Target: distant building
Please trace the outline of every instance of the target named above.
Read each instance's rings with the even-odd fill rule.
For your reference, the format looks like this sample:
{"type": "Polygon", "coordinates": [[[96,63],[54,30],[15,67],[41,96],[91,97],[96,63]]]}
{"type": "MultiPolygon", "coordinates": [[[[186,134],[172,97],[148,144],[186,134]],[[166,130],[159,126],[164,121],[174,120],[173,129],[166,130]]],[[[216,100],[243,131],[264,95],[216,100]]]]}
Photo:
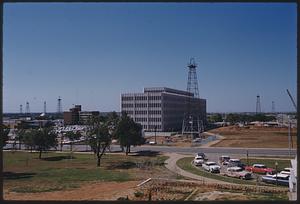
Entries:
{"type": "Polygon", "coordinates": [[[70,111],[67,111],[63,112],[64,124],[67,125],[72,125],[79,124],[79,113],[81,110],[81,105],[75,105],[75,107],[70,109],[68,110],[70,111]]]}
{"type": "Polygon", "coordinates": [[[82,124],[87,124],[88,120],[93,117],[95,116],[99,116],[100,114],[100,112],[98,111],[83,111],[79,112],[79,123],[82,124]]]}
{"type": "Polygon", "coordinates": [[[156,126],[156,131],[177,131],[182,129],[183,118],[189,104],[191,110],[194,114],[199,116],[199,119],[203,121],[204,124],[206,124],[206,99],[195,98],[193,94],[189,92],[162,87],[156,87],[154,88],[144,88],[144,93],[133,93],[121,94],[121,111],[127,113],[136,122],[141,124],[144,130],[149,131],[154,131],[156,126]]]}
{"type": "Polygon", "coordinates": [[[69,110],[71,111],[66,111],[63,113],[64,119],[64,125],[72,125],[85,124],[87,123],[89,118],[93,116],[99,116],[100,114],[100,112],[98,111],[81,111],[81,105],[75,105],[75,107],[70,109],[69,110]]]}

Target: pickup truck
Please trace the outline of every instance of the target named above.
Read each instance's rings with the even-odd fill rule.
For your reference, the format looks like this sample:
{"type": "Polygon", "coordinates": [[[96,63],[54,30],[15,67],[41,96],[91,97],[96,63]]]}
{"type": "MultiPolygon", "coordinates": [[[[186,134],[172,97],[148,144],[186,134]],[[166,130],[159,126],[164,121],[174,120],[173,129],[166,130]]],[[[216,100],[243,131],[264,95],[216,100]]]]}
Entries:
{"type": "Polygon", "coordinates": [[[276,171],[275,170],[271,168],[267,168],[264,164],[253,164],[253,166],[247,166],[246,165],[245,170],[250,172],[255,173],[268,174],[266,173],[272,174],[276,171]]]}

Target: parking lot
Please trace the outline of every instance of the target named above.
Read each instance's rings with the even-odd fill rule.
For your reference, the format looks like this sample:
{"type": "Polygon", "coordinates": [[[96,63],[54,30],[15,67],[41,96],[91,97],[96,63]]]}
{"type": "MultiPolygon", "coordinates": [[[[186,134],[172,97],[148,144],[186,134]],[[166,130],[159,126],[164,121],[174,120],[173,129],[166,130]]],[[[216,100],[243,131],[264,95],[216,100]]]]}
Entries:
{"type": "MultiPolygon", "coordinates": [[[[215,162],[219,167],[220,165],[220,172],[215,173],[213,174],[217,174],[221,176],[225,174],[223,173],[227,173],[228,174],[227,168],[230,166],[226,165],[222,165],[219,159],[222,156],[226,156],[221,154],[208,154],[210,153],[206,154],[207,161],[211,161],[215,162]]],[[[251,172],[251,179],[249,179],[249,182],[260,182],[258,183],[262,182],[262,176],[263,176],[267,175],[262,173],[254,173],[250,171],[246,171],[249,172],[251,172]]],[[[241,159],[245,160],[246,156],[246,155],[225,155],[231,158],[229,159],[241,159]]],[[[270,163],[270,161],[268,162],[267,161],[271,159],[264,159],[266,160],[261,159],[260,164],[265,164],[266,166],[271,168],[274,169],[273,174],[274,174],[276,170],[270,166],[269,167],[266,163],[270,163]]],[[[289,167],[289,165],[284,165],[286,166],[281,165],[277,170],[278,173],[286,167],[289,167]]],[[[206,171],[201,165],[197,165],[199,166],[193,165],[200,169],[204,171],[206,171]]],[[[249,159],[249,166],[252,166],[254,163],[250,161],[254,159],[249,159]]],[[[245,166],[246,168],[247,164],[248,163],[242,162],[245,166]]]]}

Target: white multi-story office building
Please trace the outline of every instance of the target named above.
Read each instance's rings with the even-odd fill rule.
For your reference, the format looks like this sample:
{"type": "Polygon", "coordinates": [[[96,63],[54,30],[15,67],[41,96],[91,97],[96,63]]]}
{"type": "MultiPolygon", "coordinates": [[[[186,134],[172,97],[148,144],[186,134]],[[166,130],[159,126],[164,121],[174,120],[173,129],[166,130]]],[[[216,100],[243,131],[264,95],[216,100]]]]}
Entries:
{"type": "Polygon", "coordinates": [[[194,97],[193,93],[162,87],[157,87],[153,88],[144,88],[144,93],[133,93],[121,94],[121,111],[126,112],[129,116],[133,118],[135,122],[140,123],[145,131],[155,131],[155,127],[157,131],[176,131],[181,130],[184,115],[189,108],[191,112],[195,115],[199,116],[199,119],[203,121],[204,125],[206,122],[206,100],[194,97]]]}

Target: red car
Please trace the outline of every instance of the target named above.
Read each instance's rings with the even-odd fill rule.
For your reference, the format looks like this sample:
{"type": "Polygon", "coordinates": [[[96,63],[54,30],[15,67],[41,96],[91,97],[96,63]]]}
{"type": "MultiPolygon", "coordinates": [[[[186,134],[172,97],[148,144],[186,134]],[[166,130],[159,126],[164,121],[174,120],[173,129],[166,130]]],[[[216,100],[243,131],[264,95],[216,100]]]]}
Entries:
{"type": "Polygon", "coordinates": [[[253,173],[260,173],[265,174],[267,173],[272,174],[276,171],[275,170],[271,168],[267,168],[265,165],[261,164],[253,164],[253,166],[246,166],[245,169],[247,171],[249,171],[253,173]]]}

